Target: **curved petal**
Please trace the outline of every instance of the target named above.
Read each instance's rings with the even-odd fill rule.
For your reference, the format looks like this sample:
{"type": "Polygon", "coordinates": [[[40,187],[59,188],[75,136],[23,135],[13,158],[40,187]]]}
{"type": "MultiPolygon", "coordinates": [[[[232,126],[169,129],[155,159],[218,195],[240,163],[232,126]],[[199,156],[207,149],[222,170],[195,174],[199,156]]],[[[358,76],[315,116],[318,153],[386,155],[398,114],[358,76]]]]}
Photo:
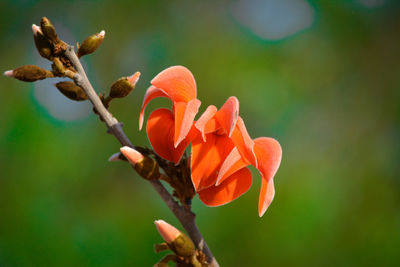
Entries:
{"type": "Polygon", "coordinates": [[[207,108],[197,121],[196,120],[195,126],[201,133],[204,143],[206,140],[206,127],[210,121],[214,116],[217,112],[217,108],[213,105],[211,105],[207,107],[207,108]]]}
{"type": "Polygon", "coordinates": [[[272,201],[275,193],[274,186],[273,178],[277,171],[279,167],[281,161],[282,155],[282,150],[279,142],[272,138],[262,137],[254,140],[255,142],[255,153],[257,158],[258,166],[257,168],[260,172],[262,176],[261,190],[260,190],[258,211],[260,217],[265,213],[268,207],[272,201]]]}
{"type": "Polygon", "coordinates": [[[263,177],[262,177],[260,194],[259,196],[259,200],[258,209],[259,217],[262,217],[271,203],[274,197],[275,193],[274,184],[273,179],[269,179],[269,181],[268,181],[263,177]]]}
{"type": "Polygon", "coordinates": [[[249,135],[246,128],[242,118],[239,115],[235,128],[232,133],[231,140],[233,141],[244,161],[257,167],[257,162],[254,150],[254,142],[249,135]]]}
{"type": "Polygon", "coordinates": [[[247,192],[250,187],[252,183],[252,177],[251,173],[248,168],[244,168],[231,175],[231,176],[218,186],[213,186],[205,189],[198,192],[200,200],[207,206],[218,206],[226,204],[234,200],[242,195],[247,192]]]}
{"type": "Polygon", "coordinates": [[[155,86],[150,86],[146,92],[145,96],[144,97],[140,113],[139,118],[139,130],[141,130],[143,125],[144,114],[145,108],[150,101],[155,98],[160,97],[168,97],[168,95],[164,92],[158,88],[154,87],[155,86]]]}
{"type": "Polygon", "coordinates": [[[207,135],[207,142],[203,142],[201,137],[199,134],[192,142],[191,165],[191,173],[192,181],[196,191],[198,191],[211,186],[215,184],[221,164],[222,164],[226,157],[233,148],[233,144],[231,140],[225,135],[216,135],[211,133],[207,135]]]}
{"type": "Polygon", "coordinates": [[[175,126],[174,145],[176,147],[184,140],[191,129],[193,124],[194,119],[196,115],[201,104],[201,101],[195,98],[186,103],[187,102],[178,102],[174,103],[175,122],[175,126]]]}
{"type": "Polygon", "coordinates": [[[239,102],[237,98],[233,96],[231,96],[218,111],[215,115],[216,119],[225,131],[226,135],[227,133],[230,138],[235,127],[236,123],[238,119],[239,107],[239,102]]]}
{"type": "Polygon", "coordinates": [[[157,75],[151,82],[152,85],[163,90],[171,99],[174,102],[187,102],[195,98],[197,94],[196,83],[192,73],[186,68],[182,66],[173,66],[166,69],[157,75]]]}
{"type": "Polygon", "coordinates": [[[217,186],[221,184],[223,181],[234,173],[243,168],[247,166],[248,166],[248,164],[242,160],[242,158],[239,152],[235,146],[226,158],[221,167],[218,174],[217,180],[215,185],[217,186]]]}
{"type": "Polygon", "coordinates": [[[279,167],[281,161],[282,155],[282,150],[279,142],[272,138],[262,137],[254,140],[255,144],[254,149],[256,156],[258,164],[257,168],[260,172],[263,177],[268,181],[273,178],[279,167]]]}
{"type": "Polygon", "coordinates": [[[174,116],[171,110],[165,108],[157,109],[150,114],[147,124],[147,134],[150,142],[155,152],[161,157],[165,159],[173,162],[177,164],[181,158],[186,148],[189,144],[191,140],[191,135],[183,141],[175,149],[174,144],[174,132],[175,134],[174,125],[174,116]]]}

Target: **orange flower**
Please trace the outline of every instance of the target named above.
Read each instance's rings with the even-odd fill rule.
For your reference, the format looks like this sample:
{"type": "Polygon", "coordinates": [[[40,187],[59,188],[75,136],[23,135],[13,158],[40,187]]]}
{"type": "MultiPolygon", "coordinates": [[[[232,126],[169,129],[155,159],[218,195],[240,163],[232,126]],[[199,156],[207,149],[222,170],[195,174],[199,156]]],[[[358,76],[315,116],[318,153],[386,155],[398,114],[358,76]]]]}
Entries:
{"type": "Polygon", "coordinates": [[[190,142],[192,124],[197,113],[201,103],[196,97],[197,93],[195,80],[191,72],[186,68],[182,66],[173,66],[159,73],[151,82],[152,86],[147,91],[144,98],[139,119],[139,128],[141,129],[143,124],[144,110],[148,103],[153,99],[159,97],[165,97],[170,99],[173,104],[173,110],[162,108],[153,111],[149,117],[147,125],[147,132],[149,140],[157,154],[164,158],[177,164],[186,148],[190,142]]]}
{"type": "Polygon", "coordinates": [[[238,116],[239,103],[236,97],[230,97],[218,112],[215,106],[209,106],[200,118],[194,125],[200,133],[196,136],[192,142],[191,168],[192,174],[192,181],[201,201],[209,206],[217,206],[229,203],[243,194],[250,188],[252,181],[252,176],[247,166],[251,164],[259,170],[262,176],[261,192],[259,198],[259,216],[261,217],[266,211],[274,196],[274,191],[273,178],[280,164],[282,152],[279,144],[275,139],[263,137],[252,140],[249,135],[246,129],[242,118],[238,116]]]}
{"type": "Polygon", "coordinates": [[[219,110],[213,105],[209,106],[196,122],[194,120],[201,102],[196,97],[196,84],[193,76],[189,70],[181,66],[175,66],[167,69],[156,76],[151,82],[152,86],[148,89],[144,98],[139,120],[139,127],[142,127],[145,106],[153,99],[159,97],[167,97],[173,102],[173,110],[162,108],[153,111],[149,117],[147,125],[147,131],[148,137],[156,153],[162,157],[177,164],[188,145],[192,142],[191,161],[191,176],[194,187],[201,201],[209,206],[217,206],[229,203],[243,194],[249,189],[252,183],[252,176],[247,166],[252,165],[258,169],[261,174],[262,178],[258,212],[260,217],[265,213],[274,196],[274,189],[273,178],[280,164],[282,153],[279,143],[273,138],[262,137],[253,140],[248,133],[242,118],[238,115],[239,109],[239,102],[236,97],[230,97],[219,110]]]}

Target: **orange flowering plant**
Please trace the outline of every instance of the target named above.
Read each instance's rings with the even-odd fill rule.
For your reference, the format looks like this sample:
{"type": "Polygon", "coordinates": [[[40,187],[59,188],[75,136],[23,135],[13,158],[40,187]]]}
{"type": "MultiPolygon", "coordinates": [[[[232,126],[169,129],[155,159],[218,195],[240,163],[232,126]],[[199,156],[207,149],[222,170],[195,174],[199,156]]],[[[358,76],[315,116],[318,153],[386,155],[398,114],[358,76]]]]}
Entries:
{"type": "Polygon", "coordinates": [[[161,72],[154,78],[145,94],[139,117],[139,129],[143,126],[145,108],[151,100],[160,97],[168,98],[172,103],[172,108],[160,108],[153,111],[147,121],[146,132],[153,149],[133,145],[122,129],[122,124],[109,112],[110,104],[114,99],[126,97],[136,86],[140,73],[118,79],[111,85],[108,95],[104,93],[98,94],[91,84],[80,61],[81,57],[94,53],[99,47],[105,37],[105,30],[87,37],[79,46],[76,53],[74,47],[61,40],[49,19],[43,17],[39,26],[32,24],[34,42],[39,53],[44,58],[52,62],[50,70],[33,65],[25,65],[12,70],[5,71],[3,75],[27,82],[32,82],[48,78],[63,77],[70,80],[58,82],[55,86],[63,95],[74,101],[91,101],[94,112],[107,127],[108,132],[115,136],[122,146],[119,152],[110,157],[108,161],[125,160],[129,161],[139,175],[148,181],[180,222],[188,234],[187,236],[161,219],[155,222],[165,243],[156,245],[156,251],[170,250],[174,253],[164,257],[154,266],[165,266],[172,260],[179,266],[219,266],[198,228],[191,207],[191,199],[197,194],[202,202],[208,206],[219,206],[231,202],[246,192],[252,184],[252,174],[247,166],[253,165],[261,174],[261,188],[259,196],[258,213],[260,217],[264,214],[274,197],[274,176],[281,162],[282,152],[280,145],[275,139],[266,137],[252,139],[247,131],[243,120],[239,115],[239,100],[235,97],[230,97],[220,109],[211,105],[195,120],[201,103],[197,98],[196,82],[191,72],[183,66],[173,66],[161,72]],[[167,182],[174,190],[172,195],[159,180],[167,182]],[[190,157],[184,152],[191,146],[190,157]]]}
{"type": "Polygon", "coordinates": [[[253,140],[249,135],[242,119],[239,115],[239,100],[235,97],[231,96],[219,110],[213,105],[209,106],[197,121],[194,120],[201,103],[196,97],[197,92],[195,79],[190,71],[182,66],[173,66],[161,72],[151,81],[151,85],[145,94],[139,118],[139,127],[142,128],[145,107],[153,99],[159,97],[169,98],[172,102],[172,110],[164,108],[157,109],[150,114],[146,128],[149,140],[155,152],[163,158],[176,164],[178,163],[188,145],[192,143],[190,162],[192,183],[202,202],[209,206],[218,206],[226,204],[238,198],[248,190],[252,183],[252,176],[247,166],[252,165],[258,169],[261,175],[261,188],[259,198],[258,212],[260,217],[265,213],[274,196],[274,187],[273,178],[281,162],[282,152],[280,144],[273,138],[262,137],[253,140]]]}

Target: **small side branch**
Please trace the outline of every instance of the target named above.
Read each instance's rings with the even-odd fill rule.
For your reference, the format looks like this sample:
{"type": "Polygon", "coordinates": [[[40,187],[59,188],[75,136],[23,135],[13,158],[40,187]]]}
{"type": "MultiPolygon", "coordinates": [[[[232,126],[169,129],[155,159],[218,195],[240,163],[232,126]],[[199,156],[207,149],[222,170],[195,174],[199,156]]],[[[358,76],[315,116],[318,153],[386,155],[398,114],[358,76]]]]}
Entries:
{"type": "MultiPolygon", "coordinates": [[[[80,61],[74,50],[73,46],[68,45],[64,55],[69,59],[77,72],[75,74],[71,75],[76,84],[82,88],[106,125],[110,133],[114,135],[123,146],[127,146],[135,148],[126,135],[117,119],[111,115],[105,107],[89,81],[80,61]]],[[[195,214],[188,209],[185,209],[175,201],[171,195],[159,180],[151,180],[150,182],[154,189],[161,197],[168,207],[178,219],[196,245],[206,256],[211,266],[215,267],[219,266],[211,251],[208,247],[195,222],[195,214]]]]}

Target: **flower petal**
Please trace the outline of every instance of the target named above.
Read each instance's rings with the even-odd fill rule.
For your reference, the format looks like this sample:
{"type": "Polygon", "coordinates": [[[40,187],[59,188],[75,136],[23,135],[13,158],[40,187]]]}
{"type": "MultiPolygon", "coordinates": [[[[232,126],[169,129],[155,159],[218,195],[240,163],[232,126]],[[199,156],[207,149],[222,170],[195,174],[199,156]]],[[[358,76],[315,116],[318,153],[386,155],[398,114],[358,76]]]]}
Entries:
{"type": "Polygon", "coordinates": [[[179,162],[186,148],[189,144],[191,140],[191,134],[175,148],[174,145],[174,133],[175,135],[174,124],[175,126],[174,116],[171,110],[165,108],[157,109],[150,114],[147,124],[147,134],[150,142],[155,152],[160,156],[165,159],[173,162],[176,164],[179,162]]]}
{"type": "Polygon", "coordinates": [[[145,108],[150,101],[155,98],[160,97],[168,97],[168,95],[164,92],[158,88],[154,87],[155,86],[150,86],[146,92],[142,105],[139,117],[139,130],[141,130],[143,125],[144,114],[145,108]]]}
{"type": "Polygon", "coordinates": [[[262,217],[271,203],[274,197],[275,193],[274,184],[273,179],[269,179],[269,181],[263,177],[262,177],[260,194],[259,197],[259,202],[258,209],[259,217],[262,217]]]}
{"type": "Polygon", "coordinates": [[[188,102],[196,97],[197,93],[196,88],[196,83],[192,73],[186,68],[182,66],[173,66],[166,69],[157,75],[151,82],[152,85],[163,90],[171,99],[174,102],[188,102]]]}
{"type": "Polygon", "coordinates": [[[235,128],[232,133],[231,139],[234,143],[242,157],[244,161],[257,167],[257,162],[256,157],[254,151],[254,142],[249,135],[246,128],[242,118],[239,115],[235,128]]]}
{"type": "Polygon", "coordinates": [[[201,104],[201,101],[195,98],[186,103],[187,102],[178,102],[174,103],[175,125],[174,146],[177,147],[185,138],[191,129],[193,124],[194,119],[196,115],[201,104]]]}
{"type": "Polygon", "coordinates": [[[197,121],[196,120],[195,127],[201,132],[204,143],[206,140],[206,127],[210,121],[214,116],[217,112],[217,108],[213,105],[211,105],[207,107],[207,108],[197,121]]]}
{"type": "Polygon", "coordinates": [[[275,192],[273,178],[277,171],[279,167],[281,161],[282,155],[282,150],[279,142],[272,138],[262,137],[254,140],[255,144],[254,148],[257,159],[258,165],[257,169],[259,170],[262,176],[261,190],[260,190],[258,211],[260,217],[264,214],[274,197],[275,192]]]}
{"type": "Polygon", "coordinates": [[[235,127],[236,123],[238,119],[239,107],[239,102],[237,98],[233,96],[231,96],[218,111],[215,115],[216,119],[225,131],[226,134],[230,137],[235,127]]]}
{"type": "Polygon", "coordinates": [[[229,153],[233,148],[233,144],[231,140],[225,135],[218,135],[211,133],[206,136],[208,142],[203,142],[201,137],[199,134],[192,142],[191,165],[191,171],[192,181],[196,191],[198,191],[211,186],[215,184],[218,174],[221,165],[229,153]]]}
{"type": "Polygon", "coordinates": [[[218,206],[226,204],[234,200],[242,195],[247,192],[250,187],[252,183],[252,177],[251,173],[248,168],[243,168],[236,172],[218,186],[212,186],[198,192],[200,200],[207,206],[218,206]]]}
{"type": "Polygon", "coordinates": [[[263,177],[268,181],[273,178],[279,167],[281,161],[282,155],[282,150],[279,142],[272,138],[265,137],[261,137],[254,140],[255,144],[254,149],[256,156],[258,164],[257,168],[260,172],[263,177]]]}
{"type": "Polygon", "coordinates": [[[242,160],[242,158],[239,152],[236,147],[232,149],[232,150],[223,163],[220,168],[216,182],[216,186],[220,185],[223,181],[234,173],[243,168],[247,166],[248,166],[248,164],[242,160]]]}

